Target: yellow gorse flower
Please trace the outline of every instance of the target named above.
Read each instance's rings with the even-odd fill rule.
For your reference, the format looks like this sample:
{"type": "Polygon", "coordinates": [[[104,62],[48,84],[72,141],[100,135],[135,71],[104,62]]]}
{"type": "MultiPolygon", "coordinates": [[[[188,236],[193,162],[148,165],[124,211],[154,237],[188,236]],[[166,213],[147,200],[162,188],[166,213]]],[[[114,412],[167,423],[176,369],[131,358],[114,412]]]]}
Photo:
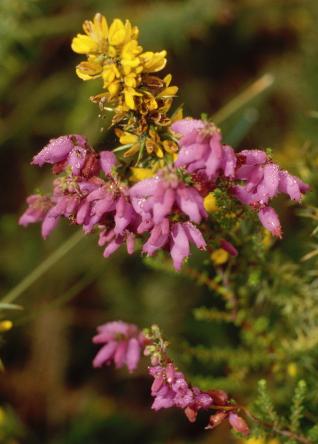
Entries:
{"type": "Polygon", "coordinates": [[[6,419],[6,415],[5,411],[1,406],[0,409],[0,427],[4,425],[6,419]]]}
{"type": "Polygon", "coordinates": [[[292,378],[296,378],[298,373],[298,368],[296,363],[292,362],[290,363],[289,363],[287,367],[287,371],[288,375],[292,378]]]}
{"type": "Polygon", "coordinates": [[[226,263],[229,259],[229,253],[225,250],[223,248],[219,248],[219,249],[214,250],[210,256],[212,262],[216,265],[222,265],[226,263]]]}
{"type": "Polygon", "coordinates": [[[142,168],[132,167],[131,170],[131,174],[132,172],[130,179],[133,182],[137,182],[146,179],[150,178],[154,175],[154,171],[152,169],[146,168],[142,168]]]}
{"type": "Polygon", "coordinates": [[[141,73],[147,73],[158,72],[164,68],[166,64],[166,51],[154,52],[148,51],[143,53],[143,49],[138,42],[138,27],[132,26],[129,20],[124,23],[119,18],[114,19],[109,27],[106,18],[97,12],[92,22],[88,20],[84,22],[83,27],[85,34],[79,34],[72,40],[72,48],[74,52],[86,55],[88,59],[80,63],[76,68],[76,72],[79,77],[84,80],[88,80],[101,77],[103,81],[103,86],[107,91],[107,99],[111,101],[116,98],[122,99],[125,106],[130,110],[136,110],[135,97],[143,95],[138,89],[142,81],[141,73]]]}
{"type": "Polygon", "coordinates": [[[8,320],[2,320],[4,321],[0,321],[0,333],[8,331],[13,327],[13,325],[12,321],[8,320]]]}
{"type": "MultiPolygon", "coordinates": [[[[104,91],[90,99],[98,104],[102,112],[113,111],[112,124],[121,145],[117,149],[130,163],[130,167],[154,170],[158,159],[165,165],[166,160],[174,159],[178,150],[178,144],[173,134],[168,130],[174,118],[180,116],[181,108],[171,117],[167,116],[179,88],[171,84],[172,76],[168,74],[161,78],[156,74],[166,66],[166,50],[156,52],[144,51],[138,40],[138,28],[132,25],[129,20],[123,21],[117,18],[109,25],[105,17],[98,13],[92,21],[86,20],[83,25],[84,34],[78,34],[72,40],[72,49],[77,53],[86,55],[86,60],[81,62],[76,68],[77,75],[84,80],[88,80],[100,78],[103,83],[104,91]]],[[[138,174],[132,174],[131,179],[133,182],[138,174]]]]}
{"type": "Polygon", "coordinates": [[[218,210],[217,202],[216,199],[215,195],[211,192],[204,198],[204,207],[208,213],[212,213],[218,210]]]}

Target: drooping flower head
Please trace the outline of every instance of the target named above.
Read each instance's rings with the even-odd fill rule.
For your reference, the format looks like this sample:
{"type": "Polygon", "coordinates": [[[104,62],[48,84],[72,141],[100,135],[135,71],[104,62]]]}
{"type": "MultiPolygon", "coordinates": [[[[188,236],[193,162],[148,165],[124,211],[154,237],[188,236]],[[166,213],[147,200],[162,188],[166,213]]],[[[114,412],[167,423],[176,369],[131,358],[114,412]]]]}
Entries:
{"type": "Polygon", "coordinates": [[[238,155],[238,162],[239,166],[236,171],[235,178],[241,183],[233,187],[233,193],[236,198],[243,203],[251,206],[257,210],[259,218],[263,226],[276,236],[281,238],[281,228],[278,216],[274,209],[268,206],[271,199],[280,193],[285,193],[293,200],[300,201],[304,193],[309,190],[309,186],[304,183],[298,178],[290,174],[285,170],[281,170],[279,166],[273,162],[266,153],[260,150],[242,150],[238,155]]]}
{"type": "Polygon", "coordinates": [[[90,177],[99,173],[100,165],[98,157],[92,147],[88,143],[85,137],[78,135],[67,135],[50,140],[48,144],[33,158],[32,163],[33,165],[42,166],[46,163],[54,165],[53,172],[59,173],[69,167],[73,175],[77,176],[81,175],[86,177],[90,177]]]}
{"type": "Polygon", "coordinates": [[[145,345],[146,341],[143,335],[134,324],[129,324],[122,321],[115,321],[104,324],[97,329],[98,333],[93,339],[94,343],[103,345],[97,354],[93,362],[93,367],[102,367],[100,366],[108,365],[113,362],[118,369],[126,365],[130,373],[137,368],[141,353],[145,345]]]}
{"type": "Polygon", "coordinates": [[[202,219],[207,217],[202,198],[198,191],[193,187],[186,184],[184,180],[180,179],[176,169],[168,167],[159,171],[155,177],[141,181],[131,187],[130,194],[135,211],[142,217],[143,221],[150,220],[154,225],[159,224],[176,209],[194,223],[200,223],[202,219]]]}
{"type": "Polygon", "coordinates": [[[52,205],[51,199],[47,196],[45,196],[38,194],[33,194],[35,195],[30,195],[27,199],[28,208],[26,210],[21,216],[19,220],[19,224],[23,226],[27,226],[32,223],[42,222],[47,214],[52,205]]]}
{"type": "Polygon", "coordinates": [[[188,118],[174,122],[171,128],[180,138],[179,142],[180,150],[177,158],[175,162],[175,167],[184,167],[191,173],[196,173],[200,172],[210,180],[215,182],[220,175],[230,178],[234,178],[236,163],[236,157],[234,151],[230,146],[224,145],[222,143],[220,130],[212,123],[194,119],[188,118]]]}

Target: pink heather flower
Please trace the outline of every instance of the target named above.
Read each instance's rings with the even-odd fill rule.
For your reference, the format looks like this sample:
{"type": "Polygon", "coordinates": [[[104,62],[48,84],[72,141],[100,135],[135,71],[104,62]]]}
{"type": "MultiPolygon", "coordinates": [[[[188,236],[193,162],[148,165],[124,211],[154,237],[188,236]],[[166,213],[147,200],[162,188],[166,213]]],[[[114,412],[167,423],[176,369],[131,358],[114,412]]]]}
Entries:
{"type": "Polygon", "coordinates": [[[175,268],[178,272],[180,270],[185,259],[189,256],[190,252],[190,242],[195,244],[200,250],[206,250],[206,243],[200,231],[195,226],[188,222],[189,223],[177,223],[173,224],[171,232],[171,245],[170,252],[173,262],[175,268]]]}
{"type": "Polygon", "coordinates": [[[282,192],[288,194],[291,199],[298,201],[302,198],[302,194],[309,190],[309,186],[296,177],[291,175],[286,171],[280,170],[279,166],[273,163],[263,151],[257,150],[244,150],[238,154],[240,161],[240,165],[236,172],[236,178],[244,183],[233,188],[234,196],[243,203],[250,205],[257,209],[259,218],[263,226],[272,232],[274,236],[281,237],[281,226],[277,215],[274,209],[268,206],[269,201],[278,194],[282,192]]]}
{"type": "Polygon", "coordinates": [[[53,200],[46,196],[32,195],[27,198],[28,208],[19,219],[19,224],[25,226],[31,223],[42,222],[41,233],[43,238],[46,239],[48,236],[58,224],[61,215],[59,212],[62,202],[60,202],[58,206],[53,200]]]}
{"type": "Polygon", "coordinates": [[[302,197],[302,193],[309,191],[309,187],[296,177],[291,175],[286,171],[280,170],[279,166],[273,163],[263,151],[257,150],[243,150],[238,155],[240,161],[240,165],[236,172],[235,178],[242,181],[243,185],[238,185],[234,187],[234,194],[242,203],[255,206],[261,205],[265,205],[276,195],[281,192],[288,194],[291,199],[299,201],[302,197]]]}
{"type": "Polygon", "coordinates": [[[91,232],[96,225],[101,222],[101,219],[107,214],[115,211],[116,205],[116,193],[108,183],[101,181],[98,187],[90,192],[82,203],[77,214],[76,221],[79,224],[83,225],[83,229],[85,233],[91,232]]]}
{"type": "Polygon", "coordinates": [[[42,234],[43,238],[47,238],[50,233],[54,230],[62,216],[73,221],[77,219],[78,215],[83,211],[83,203],[87,195],[94,189],[101,186],[102,180],[98,178],[93,178],[87,181],[71,176],[66,178],[58,178],[53,183],[53,193],[51,199],[51,207],[43,221],[42,226],[42,234]]]}
{"type": "Polygon", "coordinates": [[[129,200],[128,190],[120,189],[111,182],[105,182],[100,179],[100,183],[99,186],[92,190],[82,202],[77,214],[76,220],[78,224],[82,224],[83,226],[84,232],[88,233],[99,224],[104,224],[107,217],[107,224],[114,225],[114,235],[119,236],[124,234],[129,225],[131,225],[136,219],[136,214],[129,200]]]}
{"type": "Polygon", "coordinates": [[[286,170],[281,170],[279,174],[279,191],[289,195],[290,199],[300,201],[302,197],[302,195],[308,191],[310,187],[299,179],[298,177],[290,175],[286,170]]]}
{"type": "Polygon", "coordinates": [[[190,254],[190,243],[194,244],[199,250],[206,250],[206,243],[199,229],[194,226],[191,222],[175,223],[170,224],[169,220],[166,217],[161,223],[156,225],[152,228],[150,236],[143,247],[143,252],[150,256],[151,256],[158,250],[164,248],[170,249],[170,253],[173,261],[174,268],[178,271],[181,269],[183,262],[190,254]]]}
{"type": "Polygon", "coordinates": [[[115,221],[114,233],[118,235],[122,234],[124,231],[132,221],[134,217],[134,210],[131,204],[128,199],[128,196],[121,194],[116,203],[114,222],[115,221]]]}
{"type": "Polygon", "coordinates": [[[188,117],[174,122],[171,128],[174,132],[181,136],[180,142],[183,144],[189,144],[193,143],[197,139],[197,135],[200,130],[204,129],[206,123],[201,120],[188,117]]]}
{"type": "Polygon", "coordinates": [[[43,221],[51,206],[51,201],[48,196],[44,196],[37,194],[33,194],[35,195],[30,195],[27,199],[28,208],[26,210],[22,215],[19,220],[19,225],[26,226],[32,223],[41,222],[43,221]]]}
{"type": "Polygon", "coordinates": [[[122,321],[116,321],[107,323],[97,328],[98,334],[93,339],[94,344],[104,344],[95,357],[93,363],[93,367],[100,367],[104,365],[108,365],[113,362],[118,369],[126,365],[129,371],[131,372],[137,368],[141,353],[145,345],[145,339],[143,335],[139,330],[136,325],[126,323],[122,321]]]}
{"type": "Polygon", "coordinates": [[[44,240],[45,239],[46,239],[57,226],[60,219],[60,215],[57,212],[55,207],[52,207],[47,214],[42,223],[41,230],[41,234],[44,240]]]}
{"type": "Polygon", "coordinates": [[[238,255],[238,251],[237,250],[233,245],[233,244],[226,240],[222,239],[220,243],[221,248],[222,248],[226,251],[232,256],[234,257],[238,255]]]}
{"type": "Polygon", "coordinates": [[[230,425],[234,428],[234,430],[246,436],[249,435],[249,428],[245,420],[241,417],[236,414],[237,413],[230,412],[229,415],[229,421],[230,425]]]}
{"type": "Polygon", "coordinates": [[[100,154],[100,161],[101,167],[103,171],[106,176],[111,175],[113,167],[114,167],[117,162],[117,159],[114,153],[110,151],[101,151],[100,154]]]}
{"type": "Polygon", "coordinates": [[[223,411],[222,411],[215,413],[216,414],[210,416],[209,420],[209,424],[204,428],[206,429],[213,429],[222,424],[225,419],[227,419],[228,415],[229,414],[223,411]]]}
{"type": "Polygon", "coordinates": [[[149,372],[154,379],[151,389],[151,395],[155,398],[151,409],[158,410],[165,408],[176,407],[184,409],[187,416],[188,416],[188,409],[191,409],[194,413],[201,409],[207,409],[211,405],[213,401],[210,395],[199,390],[198,388],[189,386],[183,374],[174,367],[173,363],[169,363],[166,367],[159,365],[153,366],[149,368],[149,372]]]}
{"type": "Polygon", "coordinates": [[[114,229],[110,229],[108,232],[106,229],[102,229],[102,231],[100,232],[98,244],[100,246],[106,246],[104,250],[103,256],[106,258],[115,252],[122,244],[126,243],[126,246],[128,254],[133,254],[135,247],[135,234],[127,229],[119,235],[116,234],[114,229]]]}
{"type": "Polygon", "coordinates": [[[198,173],[205,174],[209,180],[215,181],[221,174],[232,179],[234,176],[237,159],[233,149],[229,146],[222,145],[220,131],[216,128],[214,124],[197,120],[187,118],[173,123],[171,129],[181,137],[179,143],[180,149],[177,160],[175,162],[175,167],[184,167],[191,173],[198,173]]]}
{"type": "Polygon", "coordinates": [[[274,236],[281,238],[282,236],[282,232],[280,222],[277,214],[273,208],[271,207],[264,207],[259,210],[258,214],[260,221],[264,227],[270,231],[274,236]]]}
{"type": "Polygon", "coordinates": [[[154,178],[144,180],[137,183],[130,189],[130,193],[132,204],[135,210],[141,217],[143,222],[146,221],[151,222],[156,225],[161,223],[164,219],[172,213],[174,208],[178,208],[182,212],[193,222],[200,223],[202,219],[207,217],[202,198],[198,191],[193,187],[187,186],[184,182],[180,180],[175,170],[166,168],[158,173],[154,178]]]}
{"type": "Polygon", "coordinates": [[[51,139],[49,142],[37,155],[33,157],[32,164],[42,166],[46,163],[53,164],[58,163],[67,159],[68,155],[70,154],[74,147],[84,147],[87,143],[86,139],[80,135],[68,135],[64,136],[61,136],[56,139],[51,139]]]}
{"type": "Polygon", "coordinates": [[[53,164],[54,166],[53,172],[58,173],[69,167],[73,175],[77,176],[81,175],[87,178],[91,177],[99,173],[100,167],[100,161],[97,155],[84,137],[80,135],[66,135],[55,139],[51,139],[47,145],[32,159],[32,164],[42,166],[46,163],[53,164]]]}

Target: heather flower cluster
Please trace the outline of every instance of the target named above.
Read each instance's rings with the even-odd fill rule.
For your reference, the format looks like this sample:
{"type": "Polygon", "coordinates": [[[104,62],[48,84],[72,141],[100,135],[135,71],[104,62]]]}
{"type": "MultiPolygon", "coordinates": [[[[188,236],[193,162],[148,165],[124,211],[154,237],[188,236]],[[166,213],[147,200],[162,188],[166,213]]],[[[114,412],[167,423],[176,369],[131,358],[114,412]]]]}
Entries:
{"type": "Polygon", "coordinates": [[[264,151],[255,149],[242,151],[237,154],[229,145],[222,145],[220,132],[214,125],[201,120],[189,119],[184,119],[174,123],[171,129],[181,136],[179,143],[180,147],[179,155],[175,163],[176,167],[184,167],[191,173],[198,175],[202,181],[210,182],[210,189],[216,186],[218,178],[222,176],[228,180],[229,193],[235,199],[255,209],[263,226],[271,232],[274,236],[281,237],[281,227],[277,213],[269,204],[271,199],[280,193],[286,193],[292,200],[300,201],[303,195],[310,188],[298,178],[281,169],[270,158],[264,151]]]}
{"type": "Polygon", "coordinates": [[[202,391],[197,387],[193,387],[186,379],[183,373],[178,370],[167,354],[167,344],[162,338],[159,328],[155,325],[143,332],[139,331],[138,327],[133,324],[128,324],[122,321],[116,321],[107,323],[99,327],[97,335],[93,337],[93,342],[102,346],[93,361],[93,367],[100,367],[114,363],[117,369],[126,366],[130,372],[136,369],[142,353],[150,359],[149,374],[153,379],[151,390],[151,395],[154,399],[151,408],[156,411],[173,407],[182,409],[190,422],[195,422],[199,411],[203,410],[208,411],[213,408],[214,412],[209,418],[209,422],[205,429],[212,429],[227,419],[231,427],[246,436],[249,432],[248,425],[242,417],[237,414],[238,406],[229,402],[228,394],[219,390],[202,391]]]}
{"type": "Polygon", "coordinates": [[[46,164],[52,165],[52,171],[55,176],[51,195],[32,194],[27,200],[28,208],[20,219],[20,224],[26,226],[31,223],[42,222],[42,235],[45,239],[56,227],[61,218],[67,218],[71,223],[81,226],[86,234],[99,231],[99,245],[104,248],[104,256],[108,257],[124,243],[130,255],[139,247],[142,253],[152,256],[161,250],[170,253],[175,270],[180,270],[185,260],[189,257],[191,246],[201,250],[211,249],[211,240],[231,255],[237,255],[236,247],[214,230],[212,217],[208,215],[207,199],[220,184],[232,200],[249,207],[258,213],[260,223],[275,236],[281,237],[281,226],[277,215],[269,202],[279,193],[286,193],[293,200],[299,201],[308,188],[301,180],[280,169],[264,151],[253,149],[236,153],[231,146],[223,144],[221,131],[212,122],[182,117],[180,112],[167,116],[178,88],[170,86],[171,75],[166,75],[163,79],[153,74],[163,69],[166,63],[166,52],[143,52],[143,48],[138,44],[138,29],[129,23],[116,19],[108,26],[106,18],[97,13],[93,21],[85,21],[83,28],[86,34],[79,34],[72,40],[73,51],[87,56],[87,61],[79,63],[77,73],[84,81],[102,77],[107,92],[100,97],[102,110],[106,102],[114,107],[112,125],[121,145],[96,152],[83,135],[66,135],[51,140],[33,159],[32,164],[41,167],[46,164]]]}
{"type": "MultiPolygon", "coordinates": [[[[142,253],[151,256],[161,249],[169,252],[176,270],[180,270],[190,253],[191,244],[203,251],[208,245],[200,227],[207,226],[208,214],[204,205],[204,196],[216,188],[220,180],[226,185],[229,196],[256,211],[263,226],[275,236],[281,237],[281,226],[276,212],[268,203],[279,193],[284,193],[294,200],[299,201],[308,188],[301,180],[282,170],[262,150],[246,150],[236,153],[230,146],[222,144],[220,131],[211,123],[193,119],[184,119],[173,123],[171,131],[179,140],[180,151],[174,162],[160,169],[151,177],[133,184],[119,174],[120,160],[112,151],[96,152],[83,136],[75,135],[64,136],[51,140],[34,158],[31,164],[38,165],[51,164],[57,177],[53,182],[53,191],[51,195],[32,195],[27,199],[28,206],[19,223],[25,226],[34,222],[42,222],[42,235],[45,239],[57,225],[61,217],[67,218],[70,222],[82,226],[86,235],[96,229],[99,233],[99,245],[104,247],[104,256],[108,257],[124,243],[130,255],[134,252],[136,238],[140,240],[142,253]]],[[[227,251],[236,251],[227,240],[221,240],[222,246],[227,245],[227,251]]]]}
{"type": "Polygon", "coordinates": [[[130,372],[134,371],[137,367],[142,351],[144,348],[146,343],[146,339],[142,333],[138,330],[137,326],[119,321],[113,321],[98,327],[98,334],[93,339],[94,344],[104,344],[103,346],[97,354],[93,362],[95,368],[110,364],[113,361],[117,369],[126,365],[130,372]]]}
{"type": "MultiPolygon", "coordinates": [[[[108,26],[106,18],[97,13],[92,21],[85,21],[83,25],[84,34],[79,34],[72,40],[72,50],[87,57],[76,68],[77,75],[83,80],[103,79],[103,92],[90,99],[98,104],[101,113],[112,113],[110,130],[118,142],[97,152],[83,135],[65,135],[51,140],[32,160],[32,164],[39,167],[50,164],[54,176],[52,191],[47,194],[33,194],[27,198],[27,208],[18,222],[24,226],[34,223],[41,223],[42,238],[47,238],[63,218],[82,228],[85,234],[96,232],[99,236],[98,245],[103,248],[103,257],[109,257],[124,244],[129,255],[138,250],[144,255],[152,256],[160,252],[170,256],[175,270],[179,271],[187,260],[193,247],[203,251],[208,250],[215,264],[223,265],[229,255],[236,257],[239,253],[228,229],[218,226],[214,212],[231,213],[224,204],[219,207],[215,196],[219,189],[235,210],[231,215],[237,222],[255,212],[261,224],[274,236],[281,237],[282,229],[278,216],[271,203],[273,198],[282,192],[297,203],[309,189],[308,185],[275,164],[269,154],[259,149],[247,149],[237,152],[230,146],[223,143],[221,131],[210,120],[183,118],[180,108],[171,113],[172,104],[178,88],[171,85],[172,78],[170,74],[160,77],[156,74],[166,66],[166,51],[154,52],[143,50],[138,41],[138,28],[117,18],[108,26]]],[[[134,325],[117,320],[100,326],[93,342],[101,346],[93,362],[94,368],[114,363],[117,368],[126,366],[130,372],[135,370],[142,354],[150,358],[149,374],[153,379],[151,390],[153,410],[174,407],[182,409],[190,422],[194,422],[200,410],[213,411],[206,428],[212,429],[226,420],[232,428],[244,435],[249,433],[248,425],[239,413],[241,409],[229,399],[226,393],[218,390],[203,391],[191,385],[166,353],[167,346],[157,326],[142,332],[134,325]]]]}

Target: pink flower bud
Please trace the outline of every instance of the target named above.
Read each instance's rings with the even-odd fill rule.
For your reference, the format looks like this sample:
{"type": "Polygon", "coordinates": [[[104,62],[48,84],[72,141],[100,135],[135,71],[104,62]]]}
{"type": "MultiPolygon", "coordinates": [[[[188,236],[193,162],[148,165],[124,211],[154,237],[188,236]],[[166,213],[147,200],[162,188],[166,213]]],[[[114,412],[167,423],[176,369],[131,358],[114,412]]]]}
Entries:
{"type": "Polygon", "coordinates": [[[189,421],[189,422],[194,423],[196,420],[198,411],[190,407],[186,407],[184,411],[184,412],[186,416],[189,421]]]}
{"type": "Polygon", "coordinates": [[[215,405],[226,405],[228,401],[229,397],[228,397],[227,393],[221,390],[209,390],[208,393],[212,398],[215,405]]]}
{"type": "Polygon", "coordinates": [[[110,151],[101,151],[100,153],[100,157],[101,167],[105,174],[106,175],[110,175],[113,167],[116,163],[117,161],[116,157],[114,153],[110,151]]]}
{"type": "Polygon", "coordinates": [[[226,251],[232,256],[234,256],[234,257],[238,255],[238,251],[237,250],[233,245],[233,244],[227,241],[222,239],[220,243],[221,247],[226,251]]]}
{"type": "Polygon", "coordinates": [[[228,414],[225,412],[220,411],[215,414],[210,416],[209,420],[209,424],[204,428],[206,429],[213,429],[219,425],[227,418],[228,414]]]}
{"type": "Polygon", "coordinates": [[[238,432],[246,436],[249,434],[249,428],[245,420],[241,417],[236,414],[231,412],[229,415],[229,422],[232,427],[238,432]]]}
{"type": "Polygon", "coordinates": [[[281,238],[282,236],[282,232],[280,222],[277,214],[273,208],[271,207],[265,207],[261,209],[260,210],[258,214],[260,220],[263,226],[270,231],[273,235],[278,237],[281,238]]]}

